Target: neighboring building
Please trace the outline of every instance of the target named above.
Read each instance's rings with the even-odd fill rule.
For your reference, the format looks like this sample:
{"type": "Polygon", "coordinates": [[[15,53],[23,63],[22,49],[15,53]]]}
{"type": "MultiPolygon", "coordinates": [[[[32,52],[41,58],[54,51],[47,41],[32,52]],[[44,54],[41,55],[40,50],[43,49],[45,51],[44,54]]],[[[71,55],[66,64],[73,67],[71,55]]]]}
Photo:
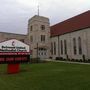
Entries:
{"type": "Polygon", "coordinates": [[[50,26],[49,19],[48,18],[36,15],[35,16],[31,18],[28,22],[28,36],[30,43],[29,41],[30,45],[30,48],[32,52],[32,57],[35,58],[39,57],[43,59],[44,58],[49,58],[50,54],[50,42],[49,44],[50,40],[50,26]]]}
{"type": "Polygon", "coordinates": [[[86,12],[81,14],[77,16],[76,16],[64,21],[52,26],[51,26],[50,30],[51,28],[51,40],[50,38],[51,44],[51,57],[55,59],[56,57],[60,57],[65,59],[69,58],[70,59],[90,59],[90,11],[88,11],[86,12]]]}
{"type": "Polygon", "coordinates": [[[21,41],[27,44],[28,44],[28,40],[27,35],[20,34],[10,33],[4,32],[0,32],[0,42],[1,42],[12,39],[16,39],[21,41]]]}

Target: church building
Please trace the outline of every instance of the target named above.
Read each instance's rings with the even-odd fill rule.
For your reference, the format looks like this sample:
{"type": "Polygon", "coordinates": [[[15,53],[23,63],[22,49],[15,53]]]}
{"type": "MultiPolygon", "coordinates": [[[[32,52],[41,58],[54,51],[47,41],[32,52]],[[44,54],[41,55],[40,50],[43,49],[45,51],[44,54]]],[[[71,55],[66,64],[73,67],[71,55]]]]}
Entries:
{"type": "Polygon", "coordinates": [[[68,59],[73,60],[71,59],[85,60],[89,60],[90,58],[90,10],[88,10],[88,11],[81,14],[73,17],[64,21],[51,26],[50,27],[50,23],[49,18],[37,15],[34,16],[28,20],[28,28],[27,33],[26,35],[20,34],[10,33],[4,32],[0,32],[0,42],[11,39],[16,39],[21,41],[27,44],[29,44],[31,53],[31,57],[34,58],[49,59],[47,58],[58,59],[68,59]]]}
{"type": "Polygon", "coordinates": [[[50,26],[49,20],[48,18],[36,15],[29,20],[28,25],[28,35],[31,51],[32,49],[32,57],[46,58],[50,58],[57,59],[55,58],[72,59],[78,59],[78,60],[82,59],[86,59],[86,60],[90,59],[90,11],[88,11],[86,12],[81,14],[64,21],[59,23],[52,26],[50,26]]]}
{"type": "Polygon", "coordinates": [[[50,41],[51,45],[51,57],[55,59],[57,57],[65,59],[79,59],[77,60],[83,59],[87,60],[90,59],[90,10],[86,12],[76,16],[64,21],[50,27],[51,35],[50,41]]]}

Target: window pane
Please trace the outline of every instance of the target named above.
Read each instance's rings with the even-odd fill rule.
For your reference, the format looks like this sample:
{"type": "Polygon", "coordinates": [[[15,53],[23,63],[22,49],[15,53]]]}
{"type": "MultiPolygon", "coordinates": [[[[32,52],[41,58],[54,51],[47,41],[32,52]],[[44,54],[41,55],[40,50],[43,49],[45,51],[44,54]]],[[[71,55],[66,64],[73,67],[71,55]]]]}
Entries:
{"type": "Polygon", "coordinates": [[[54,42],[54,55],[56,55],[56,42],[54,42]]]}
{"type": "Polygon", "coordinates": [[[31,32],[33,30],[33,26],[31,26],[30,28],[31,32]]]}
{"type": "Polygon", "coordinates": [[[45,25],[41,25],[41,30],[45,30],[45,25]]]}
{"type": "Polygon", "coordinates": [[[66,40],[64,40],[64,44],[65,54],[67,54],[67,44],[66,40]]]}
{"type": "Polygon", "coordinates": [[[82,49],[81,42],[81,38],[79,36],[78,41],[78,46],[79,54],[82,54],[82,49]]]}
{"type": "Polygon", "coordinates": [[[51,53],[53,56],[53,43],[51,41],[51,53]]]}
{"type": "Polygon", "coordinates": [[[41,42],[45,42],[45,35],[41,35],[41,42]]]}
{"type": "Polygon", "coordinates": [[[77,54],[76,44],[76,40],[77,39],[73,38],[73,44],[74,54],[77,54]]]}
{"type": "Polygon", "coordinates": [[[63,54],[63,43],[61,39],[61,54],[63,54]]]}
{"type": "Polygon", "coordinates": [[[33,42],[33,36],[30,36],[30,41],[33,42]]]}

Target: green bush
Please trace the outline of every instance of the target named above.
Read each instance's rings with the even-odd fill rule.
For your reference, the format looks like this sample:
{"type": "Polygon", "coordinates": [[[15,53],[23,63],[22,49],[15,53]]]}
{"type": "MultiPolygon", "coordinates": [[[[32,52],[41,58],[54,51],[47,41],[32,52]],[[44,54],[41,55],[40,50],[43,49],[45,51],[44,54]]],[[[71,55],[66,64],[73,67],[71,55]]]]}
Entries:
{"type": "Polygon", "coordinates": [[[46,63],[47,61],[46,60],[42,60],[39,58],[31,58],[30,61],[30,63],[46,63]]]}

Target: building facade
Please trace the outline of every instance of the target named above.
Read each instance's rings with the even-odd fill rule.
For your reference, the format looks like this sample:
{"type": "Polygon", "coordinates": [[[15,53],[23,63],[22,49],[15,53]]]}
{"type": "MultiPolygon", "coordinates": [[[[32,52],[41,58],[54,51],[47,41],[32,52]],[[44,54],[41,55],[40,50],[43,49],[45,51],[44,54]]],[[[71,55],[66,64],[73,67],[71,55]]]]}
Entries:
{"type": "Polygon", "coordinates": [[[86,58],[84,59],[90,59],[90,28],[87,28],[85,29],[73,32],[58,36],[52,37],[51,38],[51,57],[55,59],[56,57],[60,57],[64,59],[80,59],[78,60],[86,58]]]}

